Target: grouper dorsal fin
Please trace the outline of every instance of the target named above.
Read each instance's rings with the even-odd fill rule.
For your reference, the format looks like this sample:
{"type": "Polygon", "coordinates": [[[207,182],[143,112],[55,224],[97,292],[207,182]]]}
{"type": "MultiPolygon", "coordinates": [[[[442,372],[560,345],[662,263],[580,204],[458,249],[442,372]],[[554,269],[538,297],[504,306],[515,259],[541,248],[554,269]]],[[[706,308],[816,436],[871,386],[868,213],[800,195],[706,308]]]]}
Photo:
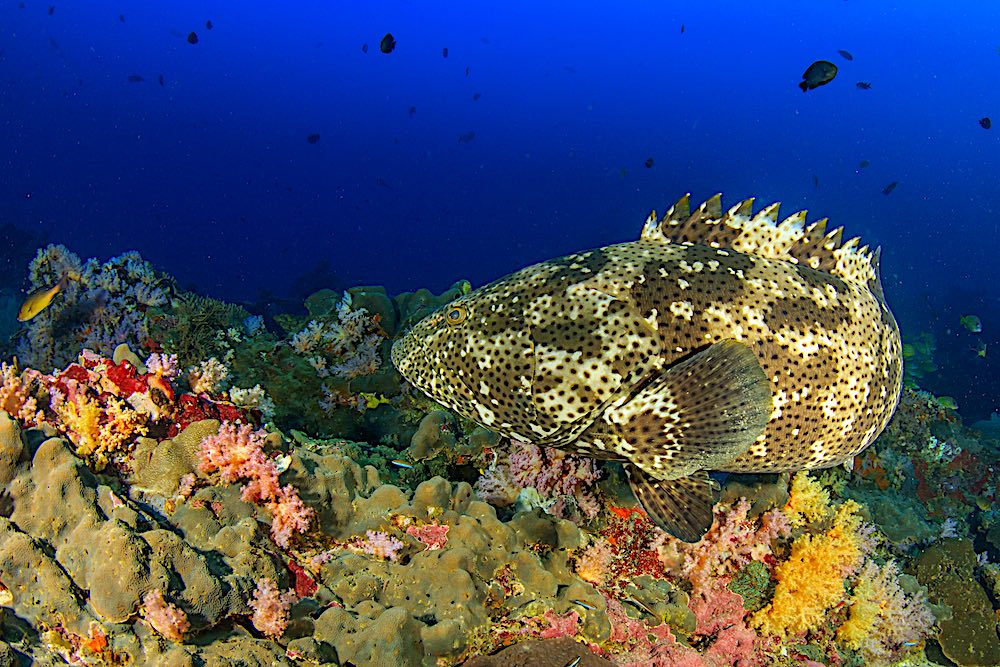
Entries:
{"type": "Polygon", "coordinates": [[[718,193],[703,203],[694,211],[690,211],[690,195],[686,194],[660,218],[652,211],[642,230],[641,239],[668,243],[687,243],[734,250],[741,253],[799,264],[824,272],[848,282],[865,287],[881,299],[882,293],[879,271],[879,250],[860,245],[857,237],[842,242],[843,228],[826,231],[826,218],[806,224],[806,211],[799,211],[779,221],[779,203],[773,203],[753,214],[753,198],[744,200],[723,213],[718,193]]]}

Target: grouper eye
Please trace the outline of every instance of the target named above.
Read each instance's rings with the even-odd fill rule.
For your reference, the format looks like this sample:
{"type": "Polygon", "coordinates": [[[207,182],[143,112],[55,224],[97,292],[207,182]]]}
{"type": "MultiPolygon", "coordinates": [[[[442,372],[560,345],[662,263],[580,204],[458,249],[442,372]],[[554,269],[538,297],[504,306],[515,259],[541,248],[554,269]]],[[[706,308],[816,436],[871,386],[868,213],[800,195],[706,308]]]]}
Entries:
{"type": "Polygon", "coordinates": [[[462,306],[453,306],[447,313],[445,319],[446,323],[451,326],[461,324],[467,317],[468,313],[466,308],[462,306]]]}

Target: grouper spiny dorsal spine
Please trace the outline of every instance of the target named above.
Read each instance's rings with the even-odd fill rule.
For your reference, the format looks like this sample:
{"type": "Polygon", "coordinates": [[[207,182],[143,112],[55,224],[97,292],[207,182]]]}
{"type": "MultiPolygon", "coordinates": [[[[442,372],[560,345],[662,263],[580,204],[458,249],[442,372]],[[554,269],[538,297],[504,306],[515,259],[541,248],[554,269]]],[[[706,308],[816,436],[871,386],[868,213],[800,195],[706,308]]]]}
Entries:
{"type": "Polygon", "coordinates": [[[827,467],[847,461],[873,441],[892,415],[901,387],[901,346],[896,322],[885,304],[878,272],[878,252],[858,247],[858,239],[841,242],[841,229],[826,232],[824,219],[807,225],[802,211],[779,223],[777,203],[754,214],[749,199],[723,213],[718,194],[691,213],[686,195],[661,218],[649,216],[639,240],[578,253],[528,267],[458,299],[416,325],[393,346],[393,360],[408,381],[451,409],[509,437],[624,462],[635,494],[655,522],[683,539],[697,540],[712,523],[713,484],[706,471],[771,472],[827,467]]]}

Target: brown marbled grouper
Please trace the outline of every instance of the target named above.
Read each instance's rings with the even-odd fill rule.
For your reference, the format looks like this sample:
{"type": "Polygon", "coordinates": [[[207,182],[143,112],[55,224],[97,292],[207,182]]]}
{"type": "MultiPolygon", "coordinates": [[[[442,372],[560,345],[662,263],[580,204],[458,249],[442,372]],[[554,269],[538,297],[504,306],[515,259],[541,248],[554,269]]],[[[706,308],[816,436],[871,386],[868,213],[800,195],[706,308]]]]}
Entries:
{"type": "Polygon", "coordinates": [[[636,497],[655,523],[682,539],[696,542],[711,525],[716,486],[707,471],[774,472],[829,467],[850,461],[882,432],[898,402],[902,373],[901,343],[897,325],[883,298],[878,269],[879,253],[841,239],[842,229],[826,232],[826,219],[807,224],[802,210],[779,222],[777,203],[754,214],[749,199],[723,213],[718,194],[691,213],[686,195],[661,218],[649,215],[639,240],[582,252],[530,266],[463,296],[418,323],[393,345],[392,360],[405,378],[436,401],[490,429],[520,441],[623,462],[636,497]]]}

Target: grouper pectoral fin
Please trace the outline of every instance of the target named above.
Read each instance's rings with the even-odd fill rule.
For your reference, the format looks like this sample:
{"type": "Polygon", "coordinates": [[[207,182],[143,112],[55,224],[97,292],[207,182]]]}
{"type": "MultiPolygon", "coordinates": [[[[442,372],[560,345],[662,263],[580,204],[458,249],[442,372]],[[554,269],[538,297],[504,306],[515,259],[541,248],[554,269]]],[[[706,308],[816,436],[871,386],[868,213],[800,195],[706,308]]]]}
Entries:
{"type": "Polygon", "coordinates": [[[659,527],[685,542],[698,542],[711,527],[713,520],[713,508],[716,498],[717,483],[710,479],[707,472],[702,470],[686,477],[674,480],[656,480],[633,464],[626,464],[625,468],[633,492],[651,520],[659,527]]]}
{"type": "Polygon", "coordinates": [[[710,525],[712,500],[706,471],[719,468],[746,452],[763,433],[772,413],[771,384],[753,351],[746,344],[726,339],[661,372],[622,404],[610,408],[580,439],[601,442],[601,448],[617,451],[638,469],[629,472],[633,490],[654,521],[683,538],[700,536],[694,529],[707,530],[710,525]],[[679,512],[693,512],[690,525],[679,517],[679,512]]]}

